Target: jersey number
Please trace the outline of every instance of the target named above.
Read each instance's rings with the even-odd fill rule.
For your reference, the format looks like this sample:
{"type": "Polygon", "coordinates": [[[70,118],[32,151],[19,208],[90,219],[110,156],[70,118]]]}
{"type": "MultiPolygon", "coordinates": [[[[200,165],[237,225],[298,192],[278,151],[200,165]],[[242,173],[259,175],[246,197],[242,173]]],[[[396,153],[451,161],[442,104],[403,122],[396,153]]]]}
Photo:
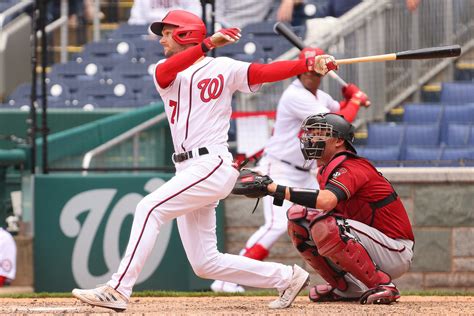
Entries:
{"type": "Polygon", "coordinates": [[[176,101],[172,100],[170,100],[169,105],[172,109],[173,108],[170,121],[172,125],[173,124],[175,123],[175,118],[177,111],[178,107],[178,103],[176,101]]]}

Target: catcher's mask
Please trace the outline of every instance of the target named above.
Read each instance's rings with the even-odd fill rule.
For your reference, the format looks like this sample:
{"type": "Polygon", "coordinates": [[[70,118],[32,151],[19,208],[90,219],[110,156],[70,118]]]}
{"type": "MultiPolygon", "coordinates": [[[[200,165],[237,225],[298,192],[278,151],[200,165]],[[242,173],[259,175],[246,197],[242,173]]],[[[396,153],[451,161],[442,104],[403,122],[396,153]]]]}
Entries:
{"type": "Polygon", "coordinates": [[[305,159],[308,160],[321,158],[325,149],[327,140],[331,138],[339,138],[344,139],[347,149],[355,153],[357,152],[352,144],[354,137],[354,126],[344,119],[345,118],[341,115],[330,113],[311,115],[304,120],[301,127],[302,133],[300,140],[301,146],[301,150],[305,159]]]}

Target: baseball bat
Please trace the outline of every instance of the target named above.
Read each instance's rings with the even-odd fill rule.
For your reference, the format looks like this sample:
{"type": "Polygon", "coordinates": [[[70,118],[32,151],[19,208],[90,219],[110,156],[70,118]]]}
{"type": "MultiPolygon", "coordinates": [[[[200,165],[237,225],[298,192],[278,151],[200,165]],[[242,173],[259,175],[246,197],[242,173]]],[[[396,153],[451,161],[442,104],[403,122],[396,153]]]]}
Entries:
{"type": "MultiPolygon", "coordinates": [[[[284,37],[291,43],[296,47],[301,50],[303,50],[306,46],[302,40],[285,24],[281,22],[277,22],[274,26],[274,32],[284,37]]],[[[347,82],[346,82],[338,75],[333,71],[329,71],[329,75],[331,78],[336,80],[339,84],[343,86],[347,86],[347,82]]]]}
{"type": "Polygon", "coordinates": [[[340,65],[357,63],[368,62],[376,62],[398,60],[407,60],[430,59],[438,58],[455,57],[460,56],[461,52],[461,47],[458,45],[452,45],[450,46],[435,47],[427,48],[417,49],[388,54],[378,55],[336,60],[337,64],[340,65]]]}

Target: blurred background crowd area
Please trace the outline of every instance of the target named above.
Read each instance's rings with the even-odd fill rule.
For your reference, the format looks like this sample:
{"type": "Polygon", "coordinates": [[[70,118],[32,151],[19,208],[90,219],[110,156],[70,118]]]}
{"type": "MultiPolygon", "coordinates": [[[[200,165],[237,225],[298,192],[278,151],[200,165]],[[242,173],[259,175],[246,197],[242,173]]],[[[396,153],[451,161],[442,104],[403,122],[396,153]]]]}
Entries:
{"type": "MultiPolygon", "coordinates": [[[[266,0],[257,1],[203,0],[72,1],[64,0],[40,1],[0,0],[1,51],[0,62],[3,66],[0,76],[0,110],[15,116],[19,123],[3,114],[5,122],[2,126],[0,143],[6,150],[27,142],[31,131],[23,120],[32,113],[32,64],[36,61],[37,83],[35,110],[42,110],[43,91],[41,80],[44,71],[46,84],[44,90],[49,111],[49,136],[92,120],[149,106],[161,102],[151,76],[155,63],[165,56],[157,38],[148,32],[148,24],[161,18],[172,8],[187,9],[203,17],[210,33],[222,27],[235,26],[242,28],[243,37],[239,43],[217,49],[214,56],[226,56],[249,62],[269,62],[280,59],[295,59],[299,51],[272,30],[276,21],[286,22],[308,45],[320,47],[338,58],[345,58],[395,52],[419,48],[458,44],[463,48],[460,58],[356,64],[342,66],[338,73],[346,82],[353,82],[367,93],[372,102],[371,108],[361,110],[355,124],[358,128],[356,144],[359,151],[380,166],[463,166],[472,164],[474,156],[474,59],[473,55],[474,5],[472,0],[429,1],[425,0],[266,0]],[[34,6],[43,2],[46,8],[46,54],[41,54],[42,48],[38,42],[36,51],[31,48],[31,35],[37,13],[34,6]],[[62,118],[63,113],[69,113],[69,119],[62,118]],[[37,60],[31,60],[34,52],[37,60]]],[[[270,134],[279,97],[291,80],[267,85],[258,93],[251,95],[237,94],[233,101],[234,114],[229,133],[229,141],[234,153],[248,155],[262,147],[270,134]]],[[[171,163],[168,158],[157,158],[159,154],[137,143],[115,147],[114,160],[101,162],[121,167],[129,165],[147,167],[171,163]],[[132,146],[136,155],[132,160],[127,152],[132,146]]],[[[337,100],[341,99],[340,84],[328,77],[322,81],[321,89],[331,94],[337,100]]],[[[59,155],[55,162],[61,167],[75,165],[83,158],[59,155]]],[[[149,130],[142,133],[143,142],[159,143],[160,137],[149,130]]]]}

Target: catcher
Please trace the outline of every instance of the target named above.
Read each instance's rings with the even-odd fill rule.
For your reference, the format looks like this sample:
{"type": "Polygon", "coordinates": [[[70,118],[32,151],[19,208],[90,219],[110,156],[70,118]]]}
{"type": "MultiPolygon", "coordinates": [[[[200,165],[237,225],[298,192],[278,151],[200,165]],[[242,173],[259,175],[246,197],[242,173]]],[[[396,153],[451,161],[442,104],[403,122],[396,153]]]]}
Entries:
{"type": "Polygon", "coordinates": [[[352,143],[354,135],[354,127],[340,115],[329,113],[309,116],[302,124],[301,149],[306,160],[316,160],[320,169],[318,173],[319,190],[312,190],[281,186],[273,182],[270,177],[247,170],[243,170],[232,192],[254,198],[269,195],[274,197],[275,203],[282,203],[285,199],[295,203],[287,212],[288,222],[288,232],[296,249],[312,268],[328,283],[310,288],[309,299],[314,302],[349,301],[358,301],[362,304],[389,304],[396,301],[401,295],[392,280],[400,277],[409,270],[413,257],[414,237],[409,219],[402,203],[392,186],[368,160],[358,156],[352,143]]]}

